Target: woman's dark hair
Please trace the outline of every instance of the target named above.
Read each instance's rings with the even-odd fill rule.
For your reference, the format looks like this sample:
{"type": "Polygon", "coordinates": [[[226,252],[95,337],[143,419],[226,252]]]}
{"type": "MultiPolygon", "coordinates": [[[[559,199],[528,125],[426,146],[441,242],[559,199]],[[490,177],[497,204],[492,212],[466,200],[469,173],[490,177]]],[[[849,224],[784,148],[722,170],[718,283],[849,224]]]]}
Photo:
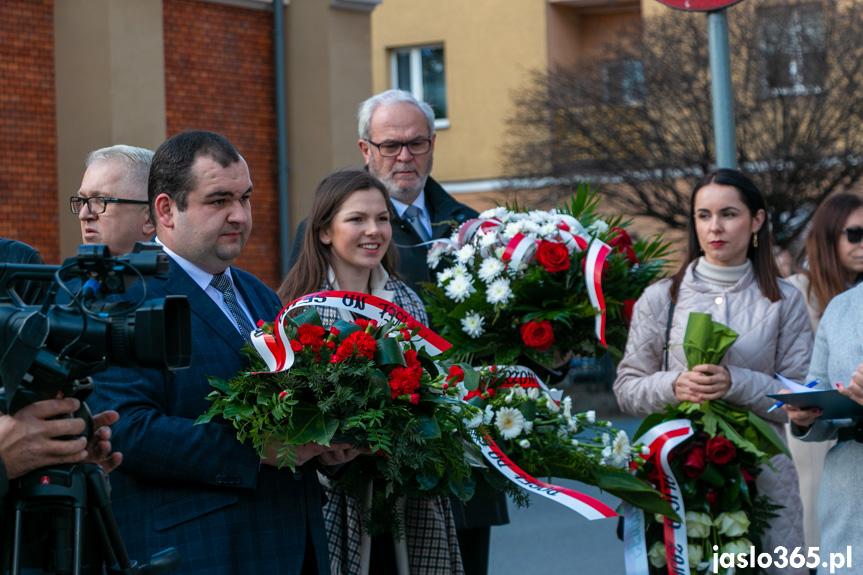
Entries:
{"type": "Polygon", "coordinates": [[[853,211],[863,207],[863,197],[850,193],[840,193],[831,196],[818,207],[812,218],[805,244],[805,248],[799,259],[808,261],[808,268],[801,271],[809,279],[809,291],[806,295],[807,302],[814,293],[822,314],[833,297],[846,290],[848,286],[848,272],[840,263],[837,252],[837,245],[848,217],[853,211]]]}
{"type": "Polygon", "coordinates": [[[767,220],[767,206],[762,195],[752,180],[739,171],[730,169],[718,169],[705,175],[695,186],[690,198],[690,210],[687,228],[687,253],[678,271],[673,277],[669,291],[672,301],[676,301],[680,285],[690,264],[701,255],[701,247],[698,240],[695,223],[694,204],[696,195],[701,188],[713,183],[737,188],[741,199],[748,208],[752,217],[756,216],[759,210],[764,210],[765,220],[756,233],[758,246],[754,248],[750,242],[746,255],[752,262],[756,278],[762,294],[772,302],[779,301],[782,297],[778,283],[779,271],[774,257],[769,224],[767,220]]]}
{"type": "MultiPolygon", "coordinates": [[[[286,304],[304,295],[318,291],[327,280],[328,269],[332,264],[332,245],[323,243],[320,239],[321,232],[330,227],[335,216],[348,197],[357,190],[378,189],[384,197],[391,218],[394,218],[394,209],[385,186],[376,178],[366,171],[360,170],[344,170],[331,173],[318,185],[306,224],[301,252],[296,262],[287,275],[277,292],[282,303],[286,304]]],[[[392,240],[381,262],[384,268],[391,277],[398,277],[396,272],[397,252],[392,240]]]]}

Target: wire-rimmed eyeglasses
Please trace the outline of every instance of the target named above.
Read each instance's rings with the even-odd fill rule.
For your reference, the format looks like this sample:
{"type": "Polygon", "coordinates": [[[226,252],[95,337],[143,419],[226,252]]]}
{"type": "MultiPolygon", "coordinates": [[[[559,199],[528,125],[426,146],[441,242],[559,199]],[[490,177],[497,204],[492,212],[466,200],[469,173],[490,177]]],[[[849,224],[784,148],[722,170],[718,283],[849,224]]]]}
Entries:
{"type": "Polygon", "coordinates": [[[104,197],[90,197],[88,198],[76,196],[70,197],[70,206],[72,213],[76,214],[80,213],[82,207],[86,204],[91,214],[97,215],[105,212],[108,203],[116,203],[135,204],[148,205],[149,201],[104,197]]]}
{"type": "Polygon", "coordinates": [[[370,144],[378,148],[382,157],[397,157],[401,152],[402,148],[406,147],[412,156],[423,155],[430,151],[431,142],[430,138],[413,139],[408,142],[400,142],[390,141],[381,143],[377,143],[370,140],[365,140],[370,144]]]}

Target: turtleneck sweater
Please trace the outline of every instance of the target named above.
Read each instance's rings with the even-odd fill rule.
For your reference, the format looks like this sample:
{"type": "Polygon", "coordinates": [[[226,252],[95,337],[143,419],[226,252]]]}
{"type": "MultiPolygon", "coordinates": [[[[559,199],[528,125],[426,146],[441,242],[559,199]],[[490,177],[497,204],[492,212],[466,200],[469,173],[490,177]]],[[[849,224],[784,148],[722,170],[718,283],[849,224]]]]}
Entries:
{"type": "Polygon", "coordinates": [[[747,259],[744,264],[737,266],[720,266],[709,263],[703,256],[698,259],[693,271],[695,278],[700,282],[708,286],[722,290],[728,289],[737,283],[749,269],[752,265],[751,261],[747,259]]]}

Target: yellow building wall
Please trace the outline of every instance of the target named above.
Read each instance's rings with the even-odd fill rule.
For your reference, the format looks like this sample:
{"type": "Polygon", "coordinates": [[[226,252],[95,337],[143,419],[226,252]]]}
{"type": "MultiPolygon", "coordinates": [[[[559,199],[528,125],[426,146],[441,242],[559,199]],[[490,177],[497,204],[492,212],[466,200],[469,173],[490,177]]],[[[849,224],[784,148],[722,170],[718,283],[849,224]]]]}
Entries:
{"type": "Polygon", "coordinates": [[[440,181],[482,180],[501,177],[500,151],[506,130],[506,120],[512,113],[512,92],[527,83],[529,70],[547,68],[546,0],[386,0],[372,12],[372,83],[375,93],[391,88],[390,51],[395,48],[443,43],[450,127],[438,130],[433,176],[440,181]]]}

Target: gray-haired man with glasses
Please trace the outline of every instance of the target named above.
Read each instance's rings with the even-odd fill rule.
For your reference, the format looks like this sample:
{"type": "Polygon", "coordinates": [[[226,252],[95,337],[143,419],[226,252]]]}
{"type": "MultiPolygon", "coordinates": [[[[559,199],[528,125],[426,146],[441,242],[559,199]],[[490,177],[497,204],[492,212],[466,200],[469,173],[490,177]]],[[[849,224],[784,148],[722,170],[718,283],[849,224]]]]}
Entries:
{"type": "Polygon", "coordinates": [[[122,255],[130,252],[137,241],[151,241],[156,231],[150,217],[147,196],[147,184],[153,152],[143,148],[121,145],[116,145],[91,152],[86,161],[86,169],[78,194],[70,198],[71,211],[78,216],[81,224],[83,244],[106,244],[112,255],[122,255]]]}

